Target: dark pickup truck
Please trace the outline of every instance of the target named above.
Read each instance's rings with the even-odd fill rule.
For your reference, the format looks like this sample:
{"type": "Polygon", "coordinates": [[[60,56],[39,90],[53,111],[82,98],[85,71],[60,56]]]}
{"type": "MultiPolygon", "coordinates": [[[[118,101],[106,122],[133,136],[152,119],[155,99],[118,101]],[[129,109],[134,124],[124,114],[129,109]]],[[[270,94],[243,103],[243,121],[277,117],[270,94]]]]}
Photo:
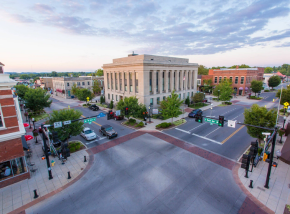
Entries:
{"type": "Polygon", "coordinates": [[[118,134],[117,133],[113,128],[112,126],[108,125],[102,125],[100,130],[99,128],[99,132],[104,136],[107,136],[108,139],[115,137],[117,137],[118,134]]]}

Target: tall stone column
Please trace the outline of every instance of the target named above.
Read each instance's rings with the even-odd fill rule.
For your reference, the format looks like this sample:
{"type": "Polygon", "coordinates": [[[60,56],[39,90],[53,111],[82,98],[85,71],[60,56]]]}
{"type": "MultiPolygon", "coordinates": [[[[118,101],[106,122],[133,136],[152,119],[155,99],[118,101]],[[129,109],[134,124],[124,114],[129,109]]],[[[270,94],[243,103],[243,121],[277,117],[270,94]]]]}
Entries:
{"type": "Polygon", "coordinates": [[[122,93],[126,92],[125,91],[125,83],[124,72],[121,72],[122,86],[122,93]]]}
{"type": "Polygon", "coordinates": [[[183,90],[183,71],[182,70],[178,71],[180,72],[180,78],[179,83],[180,81],[180,87],[179,87],[182,92],[183,90]]]}
{"type": "Polygon", "coordinates": [[[166,93],[168,93],[168,72],[170,71],[167,70],[165,71],[164,72],[164,88],[166,93]]]}
{"type": "Polygon", "coordinates": [[[174,89],[174,72],[172,69],[170,72],[170,91],[172,92],[174,89]]]}
{"type": "Polygon", "coordinates": [[[190,72],[189,77],[189,81],[190,91],[193,87],[192,86],[192,72],[194,71],[188,71],[190,72]]]}
{"type": "Polygon", "coordinates": [[[152,84],[151,82],[152,86],[152,90],[153,94],[156,94],[156,71],[155,71],[151,70],[153,71],[149,71],[152,72],[152,84]]]}
{"type": "Polygon", "coordinates": [[[158,76],[158,86],[159,88],[158,89],[159,93],[162,93],[162,72],[164,71],[159,70],[158,73],[159,71],[158,76]]]}
{"type": "Polygon", "coordinates": [[[135,96],[135,90],[136,92],[135,87],[135,81],[136,73],[134,70],[132,73],[132,84],[133,88],[132,92],[135,96]]]}
{"type": "Polygon", "coordinates": [[[177,69],[175,72],[175,91],[179,91],[179,86],[180,82],[179,79],[179,72],[177,69]]]}
{"type": "Polygon", "coordinates": [[[184,73],[185,80],[183,81],[184,83],[184,90],[188,90],[187,86],[188,78],[188,73],[187,72],[189,71],[185,70],[184,73]]]}
{"type": "Polygon", "coordinates": [[[192,78],[193,83],[193,87],[196,91],[197,89],[197,76],[198,70],[197,69],[193,71],[193,80],[192,78]]]}

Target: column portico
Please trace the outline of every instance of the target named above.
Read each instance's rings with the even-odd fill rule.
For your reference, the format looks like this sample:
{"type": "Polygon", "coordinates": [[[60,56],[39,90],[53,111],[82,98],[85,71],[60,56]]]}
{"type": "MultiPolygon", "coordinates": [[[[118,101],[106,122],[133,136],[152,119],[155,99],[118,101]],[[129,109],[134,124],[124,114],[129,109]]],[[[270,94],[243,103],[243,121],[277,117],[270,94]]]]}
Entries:
{"type": "Polygon", "coordinates": [[[132,92],[135,96],[136,91],[135,84],[136,86],[135,80],[136,76],[136,72],[134,71],[132,71],[132,84],[133,90],[132,88],[132,92]]]}
{"type": "Polygon", "coordinates": [[[171,93],[174,89],[174,71],[172,70],[170,70],[170,91],[171,93]]]}
{"type": "Polygon", "coordinates": [[[153,71],[149,71],[152,72],[152,83],[151,81],[152,86],[152,90],[153,94],[156,94],[156,71],[155,70],[153,71]]]}
{"type": "Polygon", "coordinates": [[[164,70],[164,89],[167,94],[168,92],[168,77],[169,71],[168,70],[164,70]]]}
{"type": "Polygon", "coordinates": [[[162,93],[162,72],[160,69],[158,72],[158,92],[161,93],[162,93]]]}

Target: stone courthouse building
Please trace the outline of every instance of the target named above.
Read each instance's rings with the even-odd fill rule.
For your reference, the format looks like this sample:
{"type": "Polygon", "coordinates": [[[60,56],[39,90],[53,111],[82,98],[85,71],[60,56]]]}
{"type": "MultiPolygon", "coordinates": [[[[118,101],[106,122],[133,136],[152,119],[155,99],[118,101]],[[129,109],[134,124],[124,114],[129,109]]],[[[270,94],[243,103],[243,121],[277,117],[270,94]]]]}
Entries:
{"type": "Polygon", "coordinates": [[[136,96],[140,102],[147,106],[150,104],[154,107],[158,106],[162,100],[169,96],[174,89],[181,99],[185,99],[192,96],[197,90],[197,85],[198,63],[189,63],[189,60],[184,58],[169,57],[149,55],[138,55],[133,53],[123,58],[113,59],[113,63],[103,65],[105,88],[105,94],[106,102],[113,100],[115,104],[117,102],[125,97],[136,96]]]}

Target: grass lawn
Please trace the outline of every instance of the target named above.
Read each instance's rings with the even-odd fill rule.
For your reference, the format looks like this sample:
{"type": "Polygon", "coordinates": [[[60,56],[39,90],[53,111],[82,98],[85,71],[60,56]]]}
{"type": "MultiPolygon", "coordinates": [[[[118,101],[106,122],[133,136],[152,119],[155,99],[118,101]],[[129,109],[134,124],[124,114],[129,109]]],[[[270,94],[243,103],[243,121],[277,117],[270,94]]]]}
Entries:
{"type": "Polygon", "coordinates": [[[177,126],[182,124],[187,122],[186,121],[185,119],[179,119],[181,120],[175,121],[172,123],[177,126]]]}
{"type": "Polygon", "coordinates": [[[96,105],[102,107],[107,108],[107,105],[106,104],[96,103],[95,102],[96,105]]]}
{"type": "Polygon", "coordinates": [[[224,106],[229,106],[225,104],[221,104],[217,106],[223,107],[224,106]]]}
{"type": "Polygon", "coordinates": [[[208,104],[203,103],[205,104],[202,103],[199,103],[197,104],[193,104],[189,105],[190,108],[194,108],[196,109],[210,105],[208,104]]]}
{"type": "Polygon", "coordinates": [[[43,114],[35,115],[32,116],[35,120],[36,123],[38,121],[46,118],[49,117],[49,114],[45,113],[41,113],[43,114]]]}

